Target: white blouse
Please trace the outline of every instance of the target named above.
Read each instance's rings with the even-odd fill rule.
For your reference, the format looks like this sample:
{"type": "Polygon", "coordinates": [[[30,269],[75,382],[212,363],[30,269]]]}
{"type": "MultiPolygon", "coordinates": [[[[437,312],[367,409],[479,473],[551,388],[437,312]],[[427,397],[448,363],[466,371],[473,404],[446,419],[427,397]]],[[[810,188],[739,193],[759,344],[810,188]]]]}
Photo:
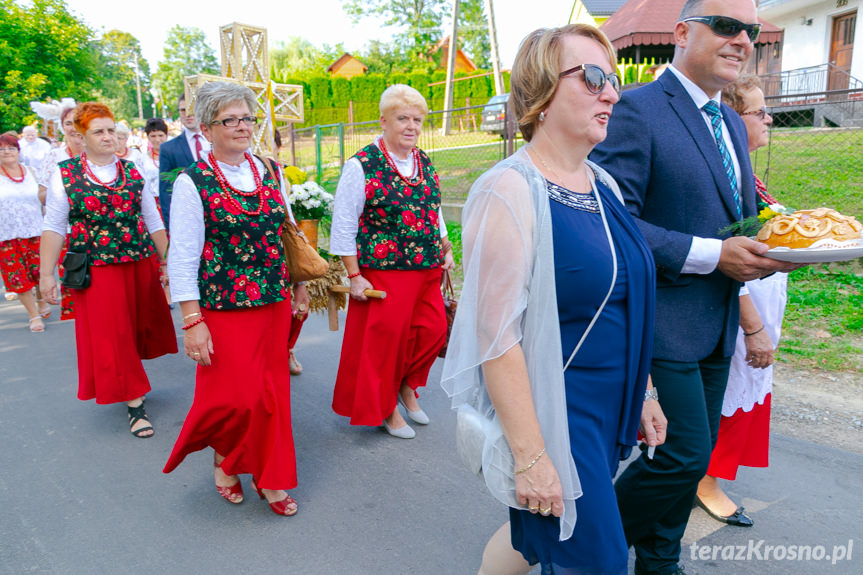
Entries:
{"type": "MultiPolygon", "coordinates": [[[[205,231],[204,210],[200,194],[190,176],[183,172],[174,182],[171,200],[170,215],[171,242],[168,257],[168,268],[172,302],[199,301],[198,274],[200,261],[205,241],[205,231]]],[[[255,190],[254,178],[248,162],[244,160],[238,167],[218,162],[219,167],[232,187],[245,191],[255,190]]],[[[290,219],[294,219],[289,205],[283,177],[279,170],[280,191],[290,219]]],[[[255,157],[254,162],[259,174],[263,177],[267,169],[259,159],[255,157]]],[[[205,156],[204,160],[210,165],[209,157],[205,156]]]]}
{"type": "MultiPolygon", "coordinates": [[[[55,165],[47,186],[46,209],[43,230],[55,232],[63,236],[67,233],[70,207],[67,194],[63,184],[60,169],[55,165]]],[[[165,228],[155,203],[154,195],[150,189],[150,185],[145,180],[142,195],[142,217],[149,233],[152,234],[165,228]]],[[[95,176],[103,182],[114,182],[117,177],[116,156],[113,162],[105,166],[98,166],[87,160],[87,165],[95,176]]]]}
{"type": "Polygon", "coordinates": [[[0,175],[0,241],[7,241],[12,239],[37,237],[41,235],[42,223],[42,215],[41,204],[38,198],[38,184],[32,168],[25,167],[24,182],[15,182],[4,175],[0,175]]]}
{"type": "Polygon", "coordinates": [[[46,155],[40,168],[36,173],[36,178],[39,185],[46,188],[49,186],[51,175],[59,163],[72,158],[71,157],[65,144],[58,147],[54,148],[46,155]]]}
{"type": "MultiPolygon", "coordinates": [[[[365,191],[365,177],[361,162],[357,158],[353,157],[345,163],[337,188],[334,203],[329,250],[331,254],[341,256],[357,256],[356,240],[359,224],[359,219],[364,209],[366,200],[365,191]]],[[[408,178],[415,170],[412,154],[405,160],[392,156],[395,166],[400,173],[408,178]]],[[[439,207],[439,223],[441,239],[447,237],[447,231],[442,212],[439,207]]],[[[376,144],[380,137],[375,140],[376,144]]]]}

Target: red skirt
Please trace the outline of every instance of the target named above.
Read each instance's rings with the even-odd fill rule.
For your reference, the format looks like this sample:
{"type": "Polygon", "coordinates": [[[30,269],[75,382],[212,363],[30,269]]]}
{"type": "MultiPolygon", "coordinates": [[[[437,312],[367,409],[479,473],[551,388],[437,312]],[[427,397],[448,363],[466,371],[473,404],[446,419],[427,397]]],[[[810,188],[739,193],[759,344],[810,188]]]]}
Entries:
{"type": "Polygon", "coordinates": [[[197,366],[194,400],[163,472],[168,474],[177,467],[189,453],[211,447],[226,458],[221,466],[226,474],[252,473],[260,487],[268,489],[291,489],[297,486],[296,463],[291,423],[289,359],[287,342],[291,315],[290,300],[253,308],[227,311],[203,310],[213,343],[212,366],[197,366]]]}
{"type": "Polygon", "coordinates": [[[735,480],[739,466],[756,467],[768,467],[770,414],[771,410],[771,394],[767,394],[763,404],[756,403],[751,411],[746,412],[739,408],[731,417],[721,417],[717,443],[712,453],[707,475],[723,479],[735,480]]]}
{"type": "Polygon", "coordinates": [[[363,268],[363,275],[376,289],[386,291],[388,296],[384,300],[370,299],[365,302],[350,300],[332,406],[336,413],[350,418],[351,425],[379,426],[396,408],[397,394],[403,383],[415,390],[425,385],[430,369],[446,339],[446,319],[440,285],[442,269],[414,270],[376,270],[363,268]]]}
{"type": "Polygon", "coordinates": [[[130,401],[148,393],[151,388],[141,360],[150,359],[177,352],[177,342],[172,318],[152,262],[147,259],[134,262],[91,267],[91,286],[82,290],[72,290],[77,319],[75,326],[79,380],[78,398],[82,400],[96,399],[97,404],[104,404],[130,401]]]}
{"type": "Polygon", "coordinates": [[[24,293],[39,285],[40,236],[29,238],[16,238],[0,242],[0,269],[7,292],[24,293]]]}
{"type": "MultiPolygon", "coordinates": [[[[75,319],[74,311],[72,290],[64,286],[61,281],[60,285],[61,297],[61,320],[71,320],[75,319]]],[[[58,267],[60,280],[65,276],[65,269],[62,263],[65,256],[68,250],[68,238],[66,239],[60,254],[58,267]]],[[[154,261],[158,262],[158,258],[154,261]]]]}

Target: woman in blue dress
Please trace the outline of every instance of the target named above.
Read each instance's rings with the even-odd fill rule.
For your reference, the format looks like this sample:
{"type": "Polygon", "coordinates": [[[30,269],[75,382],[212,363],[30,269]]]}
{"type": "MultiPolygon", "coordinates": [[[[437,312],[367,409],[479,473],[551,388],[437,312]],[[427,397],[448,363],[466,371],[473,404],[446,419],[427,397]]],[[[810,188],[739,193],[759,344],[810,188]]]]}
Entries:
{"type": "Polygon", "coordinates": [[[649,446],[664,442],[665,421],[648,377],[652,343],[654,302],[654,263],[647,244],[622,203],[616,183],[603,169],[585,160],[594,146],[605,138],[606,127],[620,90],[613,49],[604,34],[590,26],[572,25],[535,31],[522,42],[511,76],[511,103],[527,145],[480,177],[471,189],[463,216],[465,279],[442,382],[456,407],[471,406],[487,421],[482,457],[482,474],[492,494],[510,507],[510,521],[493,536],[484,553],[480,574],[525,573],[540,562],[544,574],[626,574],[628,554],[612,482],[619,462],[635,444],[640,421],[649,446]]]}

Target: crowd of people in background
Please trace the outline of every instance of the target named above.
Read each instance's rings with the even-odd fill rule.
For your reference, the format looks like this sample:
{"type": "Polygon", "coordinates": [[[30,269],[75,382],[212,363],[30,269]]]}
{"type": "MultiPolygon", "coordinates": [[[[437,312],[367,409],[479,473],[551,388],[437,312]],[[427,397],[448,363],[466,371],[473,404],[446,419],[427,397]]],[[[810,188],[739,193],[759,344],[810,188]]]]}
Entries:
{"type": "MultiPolygon", "coordinates": [[[[795,265],[762,257],[767,248],[745,237],[722,235],[719,230],[776,201],[752,172],[748,152],[764,145],[770,120],[758,82],[739,76],[760,29],[753,0],[688,0],[675,27],[675,59],[656,82],[623,92],[613,48],[601,31],[584,24],[537,30],[522,41],[511,75],[511,104],[526,145],[474,181],[463,212],[464,282],[441,381],[455,408],[473,407],[487,423],[482,475],[491,493],[510,508],[508,520],[489,540],[479,572],[486,575],[526,573],[539,562],[545,574],[627,573],[628,548],[635,547],[635,574],[683,574],[679,545],[694,503],[727,525],[750,526],[754,520],[722,491],[716,478],[734,479],[739,465],[766,467],[773,357],[784,311],[786,275],[795,265]],[[619,465],[641,441],[642,453],[615,479],[619,465]]],[[[292,216],[289,185],[277,161],[251,153],[257,106],[253,92],[242,85],[213,81],[199,88],[193,108],[180,96],[177,123],[153,118],[135,131],[98,101],[62,108],[57,143],[40,137],[34,125],[0,135],[0,269],[6,289],[26,310],[29,331],[43,333],[53,305],[61,304],[61,319],[75,319],[79,399],[127,405],[129,431],[138,439],[157,432],[144,406],[153,389],[141,362],[178,352],[175,321],[181,325],[183,353],[196,364],[194,400],[163,471],[169,474],[192,452],[212,448],[215,490],[232,505],[243,502],[242,473],[252,475],[252,489],[281,517],[298,513],[296,457],[291,424],[290,377],[304,371],[293,350],[310,306],[306,285],[288,276],[280,233],[292,216]],[[88,261],[87,285],[69,289],[62,279],[85,254],[88,261]]],[[[416,89],[397,83],[380,94],[380,134],[345,163],[336,192],[329,249],[346,268],[351,297],[331,409],[354,425],[382,427],[392,437],[410,440],[430,419],[417,400],[448,334],[440,278],[454,266],[435,165],[417,145],[429,105],[416,89]]]]}

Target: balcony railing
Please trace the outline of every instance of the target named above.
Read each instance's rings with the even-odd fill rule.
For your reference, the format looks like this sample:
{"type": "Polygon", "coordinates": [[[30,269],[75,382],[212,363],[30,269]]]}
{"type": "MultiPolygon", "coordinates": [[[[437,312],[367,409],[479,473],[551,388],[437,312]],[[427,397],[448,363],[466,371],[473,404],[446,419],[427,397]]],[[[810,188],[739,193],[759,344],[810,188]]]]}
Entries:
{"type": "Polygon", "coordinates": [[[833,65],[828,63],[822,65],[786,71],[779,73],[760,75],[765,97],[786,97],[844,90],[863,90],[863,82],[833,65]]]}

